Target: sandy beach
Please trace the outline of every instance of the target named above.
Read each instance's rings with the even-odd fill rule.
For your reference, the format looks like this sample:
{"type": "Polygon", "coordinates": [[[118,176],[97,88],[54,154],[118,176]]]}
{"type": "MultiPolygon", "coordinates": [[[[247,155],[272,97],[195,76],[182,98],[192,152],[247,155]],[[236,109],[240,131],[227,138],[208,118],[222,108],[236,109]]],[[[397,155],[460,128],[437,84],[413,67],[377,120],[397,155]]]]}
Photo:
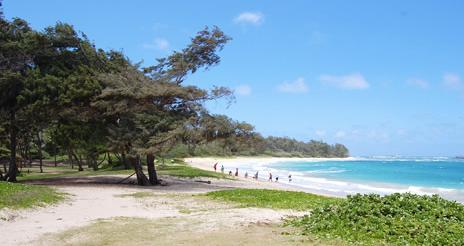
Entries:
{"type": "Polygon", "coordinates": [[[289,158],[267,157],[254,157],[212,158],[214,157],[202,158],[197,157],[184,159],[186,162],[195,167],[212,171],[214,163],[218,163],[218,171],[223,164],[226,174],[231,170],[234,174],[237,167],[239,170],[239,179],[255,183],[264,183],[276,189],[282,189],[297,190],[322,195],[338,197],[344,197],[358,193],[365,194],[374,193],[384,195],[395,193],[412,193],[420,195],[430,195],[437,194],[444,198],[464,203],[464,194],[462,190],[431,187],[425,187],[413,185],[380,182],[356,181],[350,181],[326,178],[308,173],[292,172],[274,168],[272,164],[280,162],[313,162],[336,161],[341,161],[364,160],[362,159],[353,157],[343,158],[289,158]],[[279,175],[279,182],[267,182],[270,171],[274,177],[279,175]],[[260,174],[258,182],[251,178],[257,170],[260,174]],[[246,179],[242,178],[247,170],[250,178],[246,179]],[[293,181],[289,182],[287,175],[292,174],[293,181]]]}
{"type": "MultiPolygon", "coordinates": [[[[155,226],[160,244],[165,245],[170,243],[181,244],[187,242],[191,245],[218,245],[218,239],[221,245],[230,245],[220,240],[232,240],[233,244],[242,240],[252,240],[254,236],[260,240],[258,244],[265,243],[286,245],[286,239],[274,235],[276,231],[283,230],[277,226],[283,217],[303,214],[289,210],[277,210],[258,208],[241,208],[231,204],[210,200],[197,195],[211,191],[236,188],[292,189],[275,183],[257,182],[242,179],[234,180],[207,178],[178,178],[167,176],[161,177],[168,186],[142,187],[131,185],[115,185],[107,184],[124,176],[109,176],[68,178],[36,181],[29,183],[50,185],[69,195],[65,202],[52,206],[16,211],[10,210],[0,211],[0,237],[13,239],[5,245],[95,245],[94,238],[102,236],[92,234],[101,223],[109,223],[115,227],[133,224],[136,228],[141,223],[155,226]],[[206,244],[207,236],[204,232],[215,233],[215,239],[206,244]],[[173,239],[171,231],[179,231],[178,238],[173,239]],[[199,181],[211,181],[210,185],[199,181]],[[187,222],[196,225],[186,227],[187,222]],[[89,233],[78,233],[87,229],[89,233]],[[144,197],[132,196],[137,193],[144,197]]],[[[149,242],[141,240],[136,245],[142,245],[149,242]]],[[[120,235],[110,235],[115,238],[120,235]]]]}
{"type": "Polygon", "coordinates": [[[268,182],[269,173],[269,169],[265,168],[261,168],[262,166],[279,162],[286,162],[291,161],[300,162],[333,161],[339,160],[340,161],[352,160],[356,159],[352,157],[344,158],[296,158],[274,157],[233,157],[229,158],[213,157],[195,157],[193,158],[186,158],[185,160],[189,165],[206,170],[212,171],[214,163],[218,163],[217,171],[220,171],[221,166],[224,165],[225,173],[227,173],[231,170],[234,175],[236,168],[239,168],[239,175],[238,179],[264,188],[280,189],[298,191],[302,191],[321,195],[337,197],[344,197],[349,193],[342,191],[344,190],[326,189],[325,184],[320,184],[322,187],[301,186],[289,181],[287,176],[279,176],[279,182],[275,182],[275,174],[273,177],[273,182],[268,182]],[[257,181],[253,178],[254,172],[250,170],[255,168],[261,169],[259,176],[259,180],[257,181]],[[247,170],[249,177],[245,179],[244,174],[247,170]]]}

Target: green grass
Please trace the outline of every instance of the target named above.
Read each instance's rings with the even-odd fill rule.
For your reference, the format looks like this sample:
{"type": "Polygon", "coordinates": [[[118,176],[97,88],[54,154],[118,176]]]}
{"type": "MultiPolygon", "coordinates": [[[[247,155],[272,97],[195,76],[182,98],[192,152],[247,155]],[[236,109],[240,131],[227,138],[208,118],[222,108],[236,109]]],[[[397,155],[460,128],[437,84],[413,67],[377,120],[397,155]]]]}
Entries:
{"type": "Polygon", "coordinates": [[[183,163],[179,164],[159,165],[158,168],[158,174],[161,175],[167,175],[171,176],[191,178],[198,177],[205,177],[223,179],[221,178],[230,179],[234,179],[222,173],[218,172],[208,171],[193,167],[183,163]]]}
{"type": "MultiPolygon", "coordinates": [[[[118,168],[114,169],[110,168],[100,169],[95,171],[89,168],[79,172],[77,169],[72,169],[67,166],[52,167],[48,166],[43,167],[44,172],[40,174],[38,167],[34,166],[33,168],[24,167],[21,173],[18,177],[18,181],[22,181],[44,179],[63,177],[93,176],[104,175],[129,175],[133,173],[133,169],[126,170],[118,168]]],[[[188,165],[182,161],[176,160],[176,162],[163,165],[157,163],[156,167],[159,175],[164,175],[189,178],[200,177],[233,179],[232,177],[218,172],[208,171],[196,168],[188,165]]]]}
{"type": "Polygon", "coordinates": [[[27,171],[28,168],[24,168],[18,178],[19,181],[33,180],[53,178],[62,177],[85,176],[111,175],[123,174],[124,175],[129,175],[133,173],[133,170],[113,169],[110,168],[106,169],[102,169],[95,171],[91,169],[87,169],[79,172],[77,169],[72,169],[69,167],[44,167],[44,172],[40,173],[36,167],[30,169],[31,171],[29,174],[27,171]]]}
{"type": "Polygon", "coordinates": [[[17,209],[24,208],[28,208],[36,206],[41,206],[43,205],[56,203],[63,200],[66,196],[62,193],[58,193],[55,189],[47,187],[35,185],[29,185],[14,183],[0,181],[0,209],[5,208],[17,209]]]}
{"type": "Polygon", "coordinates": [[[321,208],[314,210],[311,215],[289,221],[290,224],[303,228],[305,233],[327,239],[341,239],[350,243],[366,245],[380,245],[384,244],[393,245],[464,245],[464,205],[443,199],[438,196],[420,196],[407,193],[402,194],[398,193],[382,197],[378,195],[359,195],[351,196],[339,203],[333,204],[328,204],[321,208]]]}
{"type": "Polygon", "coordinates": [[[232,189],[230,190],[226,190],[210,192],[205,195],[210,198],[238,203],[241,207],[259,207],[277,209],[310,210],[329,204],[336,204],[342,199],[323,196],[302,192],[285,191],[261,189],[232,189]]]}
{"type": "Polygon", "coordinates": [[[121,217],[104,219],[100,219],[80,227],[63,230],[57,233],[47,233],[29,244],[34,244],[51,246],[72,245],[88,246],[101,245],[196,245],[256,245],[279,246],[310,245],[303,238],[296,236],[286,234],[286,229],[273,224],[252,224],[244,226],[229,226],[217,221],[209,221],[205,218],[193,216],[183,216],[181,217],[165,217],[154,219],[121,217]]]}

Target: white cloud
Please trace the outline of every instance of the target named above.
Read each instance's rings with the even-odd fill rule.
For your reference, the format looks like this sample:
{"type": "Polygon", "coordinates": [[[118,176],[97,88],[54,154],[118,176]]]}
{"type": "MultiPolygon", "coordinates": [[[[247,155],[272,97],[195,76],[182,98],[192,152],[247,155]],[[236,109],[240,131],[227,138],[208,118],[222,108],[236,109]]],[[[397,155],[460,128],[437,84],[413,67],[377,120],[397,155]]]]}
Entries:
{"type": "Polygon", "coordinates": [[[237,86],[234,91],[237,95],[246,96],[250,95],[252,91],[251,87],[248,85],[239,85],[241,86],[237,86]]]}
{"type": "Polygon", "coordinates": [[[322,130],[316,130],[315,133],[316,136],[320,137],[324,137],[326,135],[326,131],[322,130]]]}
{"type": "Polygon", "coordinates": [[[295,80],[296,81],[289,82],[285,82],[279,85],[278,88],[279,91],[287,93],[304,93],[308,92],[309,89],[305,82],[303,77],[300,77],[295,80]]]}
{"type": "Polygon", "coordinates": [[[426,89],[430,86],[429,85],[428,81],[421,79],[415,78],[411,78],[406,81],[406,82],[411,85],[424,89],[426,89]]]}
{"type": "Polygon", "coordinates": [[[342,131],[337,131],[335,135],[335,138],[342,138],[346,136],[346,132],[342,131]]]}
{"type": "Polygon", "coordinates": [[[238,15],[238,16],[234,18],[234,22],[236,23],[245,24],[259,25],[263,23],[264,21],[264,15],[260,12],[243,12],[238,15]]]}
{"type": "Polygon", "coordinates": [[[443,81],[444,85],[452,89],[458,89],[462,88],[463,84],[463,82],[459,75],[452,73],[445,73],[443,77],[443,81]]]}
{"type": "Polygon", "coordinates": [[[147,49],[155,49],[159,50],[166,51],[170,46],[169,42],[165,39],[163,38],[155,38],[153,42],[148,44],[144,44],[143,47],[147,49]]]}
{"type": "Polygon", "coordinates": [[[353,73],[351,74],[338,76],[334,75],[322,75],[318,78],[321,82],[345,89],[365,89],[369,87],[369,84],[362,74],[358,73],[353,73]]]}

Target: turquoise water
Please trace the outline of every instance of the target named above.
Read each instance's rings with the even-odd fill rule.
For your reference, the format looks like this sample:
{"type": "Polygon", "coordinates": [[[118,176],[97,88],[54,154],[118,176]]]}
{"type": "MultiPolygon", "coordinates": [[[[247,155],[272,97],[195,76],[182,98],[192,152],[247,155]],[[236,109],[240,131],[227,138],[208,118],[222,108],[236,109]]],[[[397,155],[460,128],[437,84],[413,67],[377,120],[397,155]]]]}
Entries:
{"type": "Polygon", "coordinates": [[[449,189],[464,190],[464,159],[438,157],[440,158],[416,158],[362,158],[353,160],[335,161],[305,162],[283,162],[272,164],[272,168],[281,171],[286,171],[310,177],[318,177],[333,180],[345,181],[359,183],[379,183],[434,188],[442,188],[449,189]]]}

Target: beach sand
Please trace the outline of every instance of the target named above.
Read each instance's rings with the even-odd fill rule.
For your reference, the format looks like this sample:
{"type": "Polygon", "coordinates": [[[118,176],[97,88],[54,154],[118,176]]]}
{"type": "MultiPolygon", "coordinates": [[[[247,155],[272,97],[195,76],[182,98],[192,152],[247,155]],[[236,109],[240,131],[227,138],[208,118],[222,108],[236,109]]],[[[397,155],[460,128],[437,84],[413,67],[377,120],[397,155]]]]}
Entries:
{"type": "Polygon", "coordinates": [[[244,176],[244,171],[249,170],[251,166],[257,166],[281,162],[295,161],[304,162],[308,162],[325,161],[329,160],[333,161],[342,160],[352,160],[356,159],[352,157],[344,158],[297,158],[275,157],[232,157],[228,158],[216,157],[194,157],[184,159],[188,164],[201,169],[212,171],[214,172],[213,165],[218,162],[217,171],[219,172],[222,164],[224,165],[226,175],[230,170],[234,174],[236,168],[239,168],[239,175],[238,179],[242,181],[247,182],[261,188],[276,189],[295,191],[300,191],[327,196],[338,197],[344,197],[348,194],[343,191],[333,191],[324,189],[312,188],[307,186],[305,187],[294,184],[291,182],[287,182],[289,177],[279,177],[280,182],[275,182],[275,175],[274,173],[273,180],[274,182],[268,182],[269,172],[261,171],[259,174],[260,179],[257,181],[251,177],[255,174],[249,172],[249,178],[245,179],[244,176]]]}
{"type": "Polygon", "coordinates": [[[241,180],[257,183],[276,189],[297,190],[322,195],[338,197],[345,197],[348,195],[353,195],[358,193],[365,194],[373,193],[383,195],[394,193],[412,193],[420,195],[430,195],[437,194],[446,199],[459,202],[464,204],[464,193],[460,190],[417,186],[375,182],[333,180],[314,175],[307,175],[299,176],[293,171],[293,182],[289,182],[285,174],[290,172],[279,170],[281,175],[279,178],[279,183],[273,182],[266,182],[269,172],[273,172],[274,178],[277,173],[278,169],[273,169],[271,164],[279,162],[307,162],[330,161],[342,161],[357,160],[357,158],[350,157],[346,158],[289,158],[267,157],[238,157],[224,158],[218,157],[214,158],[210,157],[206,158],[186,158],[185,161],[191,165],[199,168],[212,171],[214,163],[218,163],[218,171],[223,164],[226,173],[230,170],[235,173],[235,168],[239,168],[240,176],[241,180]],[[245,170],[249,170],[251,178],[256,170],[260,170],[260,179],[258,182],[250,178],[244,180],[243,175],[245,170]]]}
{"type": "Polygon", "coordinates": [[[295,245],[295,237],[285,236],[287,229],[279,227],[283,217],[301,215],[305,213],[288,210],[276,210],[260,208],[243,208],[233,204],[215,201],[197,195],[211,191],[235,188],[251,188],[286,189],[277,183],[259,182],[241,179],[233,180],[209,178],[196,178],[192,179],[160,176],[168,186],[142,187],[131,185],[113,185],[124,176],[113,176],[75,177],[33,181],[29,183],[50,185],[69,195],[67,201],[56,205],[16,211],[6,210],[0,211],[0,237],[8,240],[2,242],[2,245],[98,245],[102,244],[121,245],[140,245],[153,244],[154,237],[160,245],[172,245],[189,243],[187,245],[234,245],[241,240],[248,245],[295,245]],[[141,236],[138,241],[128,239],[141,233],[141,228],[149,228],[150,236],[141,236]],[[132,196],[136,193],[143,193],[142,197],[132,196]],[[119,238],[119,242],[113,242],[113,238],[119,238]],[[197,181],[212,181],[210,184],[197,181]],[[174,236],[175,231],[179,237],[174,236]]]}

